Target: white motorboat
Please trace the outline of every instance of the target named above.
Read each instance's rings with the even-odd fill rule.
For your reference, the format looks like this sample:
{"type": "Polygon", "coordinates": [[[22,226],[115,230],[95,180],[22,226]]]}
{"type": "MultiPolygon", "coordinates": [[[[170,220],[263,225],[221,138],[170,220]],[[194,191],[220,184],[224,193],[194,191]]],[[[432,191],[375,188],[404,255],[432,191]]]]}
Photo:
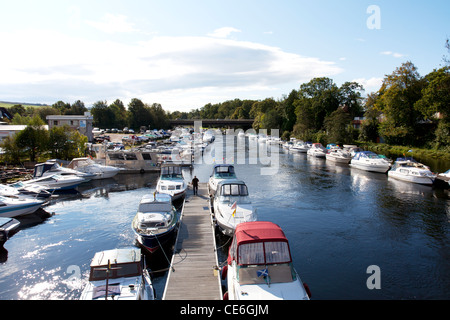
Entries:
{"type": "Polygon", "coordinates": [[[148,194],[143,196],[140,202],[137,213],[132,222],[132,228],[136,235],[137,240],[145,249],[152,254],[174,238],[176,231],[178,227],[179,217],[176,210],[173,206],[171,197],[166,194],[158,194],[148,194]]]}
{"type": "Polygon", "coordinates": [[[297,153],[307,153],[310,148],[307,144],[302,141],[299,141],[295,143],[291,145],[290,144],[289,150],[290,152],[297,153]]]}
{"type": "Polygon", "coordinates": [[[64,167],[58,164],[57,162],[48,160],[50,161],[43,163],[36,164],[34,169],[33,178],[37,178],[49,176],[57,174],[64,176],[75,176],[83,178],[85,182],[89,181],[94,178],[97,174],[86,173],[76,170],[64,167]]]}
{"type": "Polygon", "coordinates": [[[249,197],[247,185],[243,181],[239,180],[223,180],[218,185],[213,201],[213,213],[218,226],[222,233],[228,236],[232,236],[236,227],[239,223],[257,220],[257,210],[253,206],[249,197]]]}
{"type": "Polygon", "coordinates": [[[326,155],[326,160],[331,161],[338,163],[344,163],[349,164],[352,158],[352,157],[350,153],[341,149],[335,148],[331,149],[330,149],[326,155]]]}
{"type": "Polygon", "coordinates": [[[406,158],[397,158],[392,167],[388,172],[388,176],[391,178],[419,184],[432,185],[436,179],[436,175],[431,172],[429,167],[423,164],[418,162],[411,157],[406,158]]]}
{"type": "Polygon", "coordinates": [[[30,183],[26,184],[24,182],[20,181],[16,181],[16,182],[9,184],[7,186],[16,190],[18,196],[25,196],[41,198],[49,198],[53,196],[55,197],[57,196],[52,194],[54,193],[49,192],[47,187],[45,186],[30,183]]]}
{"type": "Polygon", "coordinates": [[[307,155],[319,158],[325,158],[327,153],[327,151],[323,146],[321,143],[313,143],[311,147],[308,149],[307,154],[307,155]]]}
{"type": "Polygon", "coordinates": [[[204,135],[203,136],[202,141],[207,143],[211,143],[215,140],[215,136],[213,131],[212,130],[208,130],[202,134],[204,135]]]}
{"type": "Polygon", "coordinates": [[[105,179],[114,177],[115,175],[119,173],[120,170],[121,169],[113,166],[102,165],[93,161],[92,159],[86,157],[84,158],[75,158],[69,163],[68,168],[76,170],[85,173],[92,174],[94,175],[92,179],[105,179]]]}
{"type": "Polygon", "coordinates": [[[302,282],[297,272],[293,266],[288,240],[280,227],[272,222],[262,221],[242,223],[237,226],[230,248],[226,266],[222,270],[222,280],[226,277],[228,290],[223,299],[231,300],[309,300],[311,296],[308,286],[302,282]]]}
{"type": "Polygon", "coordinates": [[[158,193],[162,193],[170,195],[173,201],[185,198],[187,188],[187,184],[184,179],[181,166],[172,164],[161,164],[161,171],[159,179],[157,183],[156,190],[158,193]]]}
{"type": "Polygon", "coordinates": [[[214,165],[212,173],[208,181],[208,191],[210,195],[214,195],[216,191],[218,183],[224,180],[229,179],[237,179],[234,168],[234,166],[230,164],[217,164],[219,165],[214,165]]]}
{"type": "Polygon", "coordinates": [[[0,247],[2,247],[7,240],[15,233],[16,233],[20,225],[19,221],[13,218],[7,217],[0,217],[0,247]]]}
{"type": "Polygon", "coordinates": [[[79,184],[86,182],[86,179],[75,175],[68,175],[52,174],[54,175],[45,176],[38,178],[30,179],[32,180],[22,181],[26,185],[39,185],[45,187],[49,192],[55,191],[75,189],[79,184]]]}
{"type": "Polygon", "coordinates": [[[79,300],[155,300],[155,295],[153,286],[149,272],[145,265],[145,260],[142,256],[139,248],[123,248],[121,249],[115,249],[98,252],[95,254],[90,266],[90,271],[89,282],[83,290],[79,300]]]}
{"type": "Polygon", "coordinates": [[[11,218],[20,216],[30,214],[38,210],[41,206],[45,204],[44,200],[23,197],[15,198],[0,196],[0,217],[9,217],[11,218]]]}
{"type": "Polygon", "coordinates": [[[390,163],[386,159],[379,157],[376,153],[369,151],[364,151],[360,152],[356,152],[354,156],[350,162],[350,166],[358,169],[373,172],[386,173],[390,167],[390,163]]]}

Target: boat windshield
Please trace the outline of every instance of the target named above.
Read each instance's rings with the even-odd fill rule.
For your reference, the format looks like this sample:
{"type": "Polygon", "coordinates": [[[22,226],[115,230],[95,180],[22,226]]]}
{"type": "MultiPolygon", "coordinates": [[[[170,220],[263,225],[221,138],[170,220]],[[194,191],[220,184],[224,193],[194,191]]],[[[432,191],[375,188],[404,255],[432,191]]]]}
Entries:
{"type": "Polygon", "coordinates": [[[234,178],[236,177],[234,169],[234,167],[230,166],[219,166],[215,168],[214,173],[214,178],[234,178]]]}
{"type": "Polygon", "coordinates": [[[227,185],[222,185],[220,195],[219,201],[224,203],[229,202],[235,202],[238,204],[247,204],[251,203],[251,201],[248,195],[248,190],[246,185],[242,184],[225,184],[227,185]]]}
{"type": "MultiPolygon", "coordinates": [[[[132,262],[134,263],[111,264],[108,276],[109,279],[112,279],[126,277],[136,276],[140,275],[140,262],[132,262]]],[[[96,266],[91,268],[91,273],[89,281],[105,280],[107,276],[107,272],[108,266],[96,266]]]]}
{"type": "Polygon", "coordinates": [[[238,265],[259,265],[264,264],[287,263],[291,261],[288,243],[283,241],[268,241],[266,242],[261,242],[247,243],[239,245],[238,250],[238,265]]]}
{"type": "Polygon", "coordinates": [[[181,167],[175,166],[173,167],[162,167],[161,170],[161,179],[169,179],[178,178],[183,179],[181,167]]]}

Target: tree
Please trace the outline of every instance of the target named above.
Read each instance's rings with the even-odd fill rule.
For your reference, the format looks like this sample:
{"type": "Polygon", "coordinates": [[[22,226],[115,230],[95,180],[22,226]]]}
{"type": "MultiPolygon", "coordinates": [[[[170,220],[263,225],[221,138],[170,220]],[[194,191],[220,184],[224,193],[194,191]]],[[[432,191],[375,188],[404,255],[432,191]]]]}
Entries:
{"type": "Polygon", "coordinates": [[[110,128],[114,127],[115,121],[115,116],[113,110],[109,108],[106,101],[98,101],[93,104],[91,111],[94,121],[93,125],[97,127],[104,128],[110,128]]]}
{"type": "Polygon", "coordinates": [[[345,111],[342,107],[336,110],[326,117],[324,121],[324,125],[327,132],[328,141],[338,144],[350,143],[353,139],[349,127],[352,128],[351,123],[352,117],[349,112],[345,111]]]}
{"type": "Polygon", "coordinates": [[[307,132],[316,132],[322,129],[325,117],[329,115],[339,107],[340,103],[340,93],[339,88],[335,85],[331,79],[324,77],[322,78],[314,78],[309,82],[300,86],[299,97],[294,103],[296,112],[296,123],[295,130],[297,136],[307,132]]]}
{"type": "Polygon", "coordinates": [[[22,148],[17,145],[16,137],[12,136],[6,136],[2,141],[0,145],[4,150],[5,152],[3,155],[3,160],[7,163],[17,164],[20,163],[20,157],[22,152],[22,148]]]}
{"type": "Polygon", "coordinates": [[[346,107],[349,113],[352,118],[358,116],[362,111],[362,103],[363,97],[362,99],[361,92],[365,90],[362,85],[361,85],[356,82],[346,82],[339,88],[340,94],[340,104],[346,107]]]}
{"type": "Polygon", "coordinates": [[[48,132],[44,127],[45,123],[36,115],[25,129],[19,132],[16,137],[16,142],[17,146],[24,149],[28,151],[30,159],[30,161],[36,161],[37,156],[41,153],[47,150],[48,136],[48,132]]]}
{"type": "Polygon", "coordinates": [[[124,128],[128,123],[127,115],[127,111],[123,103],[120,99],[116,99],[109,107],[112,112],[114,116],[114,121],[112,127],[117,128],[124,128]]]}
{"type": "Polygon", "coordinates": [[[425,77],[426,84],[422,91],[422,98],[416,102],[414,107],[422,114],[425,119],[439,122],[435,131],[435,139],[436,147],[449,146],[450,142],[449,133],[450,135],[450,123],[449,119],[450,113],[450,66],[447,66],[433,71],[426,76],[425,77]]]}
{"type": "Polygon", "coordinates": [[[421,91],[423,87],[423,81],[416,68],[413,63],[408,61],[404,63],[391,74],[386,76],[379,91],[380,97],[379,104],[385,118],[380,125],[380,133],[385,138],[387,143],[391,143],[405,145],[413,145],[417,141],[416,132],[418,128],[418,122],[420,118],[420,114],[414,107],[415,103],[421,98],[421,91]]]}

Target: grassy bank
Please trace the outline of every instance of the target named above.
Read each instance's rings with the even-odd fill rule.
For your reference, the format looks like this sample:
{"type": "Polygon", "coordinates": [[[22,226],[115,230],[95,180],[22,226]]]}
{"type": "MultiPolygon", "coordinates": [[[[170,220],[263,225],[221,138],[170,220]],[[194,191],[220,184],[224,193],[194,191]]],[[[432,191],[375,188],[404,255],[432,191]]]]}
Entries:
{"type": "Polygon", "coordinates": [[[367,144],[361,143],[360,146],[366,150],[369,150],[379,154],[392,155],[400,156],[401,155],[411,156],[419,158],[436,159],[446,161],[450,161],[450,148],[443,148],[438,150],[434,149],[427,149],[405,146],[393,146],[385,144],[379,143],[371,143],[367,144]]]}

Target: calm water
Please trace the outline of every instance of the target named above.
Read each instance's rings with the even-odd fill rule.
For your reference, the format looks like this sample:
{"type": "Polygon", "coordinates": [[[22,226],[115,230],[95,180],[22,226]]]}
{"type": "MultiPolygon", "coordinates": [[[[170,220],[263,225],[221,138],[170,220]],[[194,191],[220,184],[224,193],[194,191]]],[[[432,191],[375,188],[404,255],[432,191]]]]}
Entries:
{"type": "MultiPolygon", "coordinates": [[[[290,154],[280,150],[278,169],[276,175],[261,175],[262,163],[250,164],[235,164],[237,176],[246,181],[260,220],[267,220],[280,224],[289,239],[295,266],[303,281],[309,284],[314,299],[450,299],[450,197],[445,190],[393,181],[384,174],[368,173],[342,165],[331,164],[322,159],[310,159],[304,154],[290,154]],[[366,283],[369,276],[366,269],[374,264],[380,268],[381,289],[369,290],[366,283]]],[[[80,186],[78,193],[62,196],[54,203],[44,209],[52,215],[45,217],[32,216],[22,219],[22,229],[9,240],[0,254],[0,300],[38,299],[77,299],[86,283],[91,259],[97,251],[134,245],[134,235],[130,225],[142,195],[154,191],[158,174],[129,175],[125,174],[106,181],[91,182],[80,186]]],[[[149,262],[153,270],[158,270],[153,279],[158,299],[162,296],[167,274],[166,258],[162,254],[149,262]]],[[[212,168],[212,163],[194,166],[193,171],[185,170],[187,180],[197,175],[201,182],[207,182],[212,168]]],[[[218,244],[224,246],[219,252],[219,260],[224,262],[228,245],[225,238],[218,236],[218,244]]]]}

